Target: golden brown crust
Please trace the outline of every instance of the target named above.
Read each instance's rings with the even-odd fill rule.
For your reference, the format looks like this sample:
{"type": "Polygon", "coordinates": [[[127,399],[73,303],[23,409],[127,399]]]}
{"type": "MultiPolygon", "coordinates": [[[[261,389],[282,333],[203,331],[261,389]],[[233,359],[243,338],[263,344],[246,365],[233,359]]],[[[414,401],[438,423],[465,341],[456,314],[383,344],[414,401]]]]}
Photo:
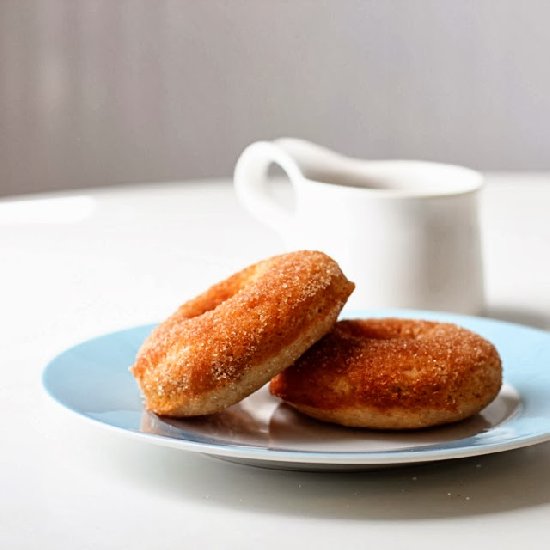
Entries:
{"type": "Polygon", "coordinates": [[[321,252],[300,251],[267,259],[251,266],[215,285],[198,297],[185,303],[170,317],[155,329],[141,347],[132,370],[145,396],[147,408],[158,414],[177,416],[200,415],[219,411],[250,394],[295,360],[310,346],[332,328],[340,311],[353,289],[353,284],[346,279],[336,262],[321,252]]]}
{"type": "Polygon", "coordinates": [[[479,412],[495,398],[501,387],[501,362],[498,353],[492,344],[475,333],[452,324],[389,318],[385,319],[347,320],[338,322],[333,330],[311,348],[290,367],[271,381],[270,391],[304,413],[316,418],[349,426],[390,429],[420,428],[460,420],[479,412]]]}

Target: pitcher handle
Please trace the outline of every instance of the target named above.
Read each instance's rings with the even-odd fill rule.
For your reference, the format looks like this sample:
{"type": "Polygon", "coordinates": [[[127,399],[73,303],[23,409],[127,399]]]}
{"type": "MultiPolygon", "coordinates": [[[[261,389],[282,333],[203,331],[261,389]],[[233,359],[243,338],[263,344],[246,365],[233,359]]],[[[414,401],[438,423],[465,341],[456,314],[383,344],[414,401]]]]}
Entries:
{"type": "Polygon", "coordinates": [[[303,178],[300,168],[293,158],[280,146],[273,142],[259,141],[250,145],[243,151],[236,164],[234,175],[234,182],[237,195],[242,204],[260,221],[268,225],[279,232],[285,232],[293,222],[293,215],[291,211],[276,203],[268,193],[268,169],[271,164],[276,164],[286,173],[292,185],[303,178]]]}

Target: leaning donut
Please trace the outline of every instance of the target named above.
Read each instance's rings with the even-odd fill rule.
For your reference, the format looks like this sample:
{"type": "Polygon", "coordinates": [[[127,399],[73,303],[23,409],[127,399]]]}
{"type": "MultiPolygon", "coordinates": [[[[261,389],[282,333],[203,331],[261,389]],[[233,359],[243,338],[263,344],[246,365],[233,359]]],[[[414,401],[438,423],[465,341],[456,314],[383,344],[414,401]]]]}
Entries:
{"type": "Polygon", "coordinates": [[[145,399],[146,408],[160,415],[179,416],[203,415],[219,411],[239,401],[259,388],[292,363],[309,347],[331,329],[354,286],[342,273],[337,263],[325,254],[314,251],[298,251],[264,260],[241,271],[214,286],[198,297],[184,304],[170,317],[155,329],[142,346],[131,370],[138,381],[145,399]]]}
{"type": "Polygon", "coordinates": [[[271,381],[270,391],[301,412],[317,419],[347,426],[380,429],[401,429],[422,428],[461,420],[479,412],[495,398],[500,390],[502,373],[500,356],[494,346],[479,335],[453,324],[390,318],[385,319],[347,320],[338,322],[333,330],[311,348],[294,364],[271,381]]]}

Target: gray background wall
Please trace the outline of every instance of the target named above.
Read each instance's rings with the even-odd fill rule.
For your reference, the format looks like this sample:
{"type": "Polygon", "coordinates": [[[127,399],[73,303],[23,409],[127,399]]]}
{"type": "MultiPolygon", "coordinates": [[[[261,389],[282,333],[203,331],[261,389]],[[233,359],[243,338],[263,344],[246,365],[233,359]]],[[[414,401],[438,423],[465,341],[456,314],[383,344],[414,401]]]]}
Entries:
{"type": "Polygon", "coordinates": [[[0,194],[127,182],[173,180],[230,174],[236,158],[246,144],[258,139],[288,135],[305,137],[352,155],[368,157],[412,157],[467,164],[482,170],[550,170],[550,2],[543,0],[172,0],[0,0],[0,194]]]}

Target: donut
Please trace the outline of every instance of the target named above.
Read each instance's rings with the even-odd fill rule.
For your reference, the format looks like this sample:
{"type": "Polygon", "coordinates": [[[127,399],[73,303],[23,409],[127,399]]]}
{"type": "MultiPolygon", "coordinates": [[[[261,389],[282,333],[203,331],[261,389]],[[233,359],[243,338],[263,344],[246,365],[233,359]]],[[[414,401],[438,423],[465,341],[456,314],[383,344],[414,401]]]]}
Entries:
{"type": "Polygon", "coordinates": [[[500,390],[502,378],[501,360],[495,347],[484,338],[455,324],[395,318],[361,319],[339,321],[333,329],[286,370],[275,377],[270,383],[270,392],[301,412],[316,419],[351,427],[394,430],[424,428],[459,421],[480,412],[496,397],[500,390]]]}
{"type": "Polygon", "coordinates": [[[246,397],[269,381],[272,377],[290,365],[308,348],[331,329],[354,286],[343,274],[336,262],[320,251],[298,251],[269,258],[248,267],[213,286],[202,294],[180,306],[177,311],[152,331],[139,350],[131,371],[137,380],[145,399],[145,407],[156,414],[180,417],[211,414],[222,410],[246,397]]]}

